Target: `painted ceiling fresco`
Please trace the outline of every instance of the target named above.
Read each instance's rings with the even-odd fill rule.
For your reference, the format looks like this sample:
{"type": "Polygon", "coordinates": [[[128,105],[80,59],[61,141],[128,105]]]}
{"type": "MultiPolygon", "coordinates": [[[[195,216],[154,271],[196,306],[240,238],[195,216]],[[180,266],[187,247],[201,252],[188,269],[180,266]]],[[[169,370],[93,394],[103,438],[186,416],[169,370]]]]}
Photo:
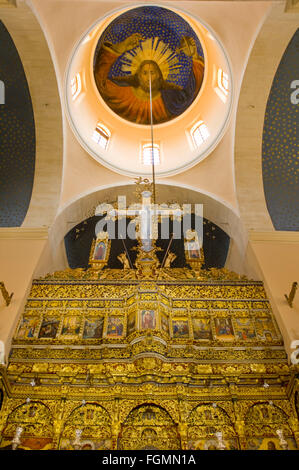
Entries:
{"type": "Polygon", "coordinates": [[[100,37],[95,51],[94,62],[94,77],[99,93],[107,105],[122,118],[135,123],[149,125],[153,119],[153,125],[167,122],[180,115],[190,106],[196,97],[202,85],[204,73],[204,56],[202,47],[198,38],[194,31],[186,21],[176,13],[167,9],[155,6],[147,6],[132,9],[122,14],[112,21],[100,37]],[[152,109],[149,103],[152,96],[152,109]]]}

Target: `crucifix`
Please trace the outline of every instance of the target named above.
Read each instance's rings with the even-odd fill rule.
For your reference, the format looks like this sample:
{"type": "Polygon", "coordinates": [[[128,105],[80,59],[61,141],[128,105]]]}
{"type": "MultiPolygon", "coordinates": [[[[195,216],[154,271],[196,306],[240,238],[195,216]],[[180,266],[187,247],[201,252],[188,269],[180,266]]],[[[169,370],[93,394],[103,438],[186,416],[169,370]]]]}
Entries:
{"type": "MultiPolygon", "coordinates": [[[[170,207],[156,204],[155,185],[155,168],[153,140],[153,120],[152,97],[151,74],[150,72],[149,77],[150,112],[151,122],[152,159],[152,167],[153,179],[151,191],[148,190],[141,193],[142,201],[141,203],[134,204],[127,208],[125,202],[122,200],[117,209],[112,209],[107,212],[108,217],[113,219],[127,218],[125,217],[135,218],[135,226],[133,229],[133,224],[129,224],[128,229],[125,224],[118,223],[118,236],[124,240],[128,236],[132,239],[139,239],[141,242],[141,250],[149,254],[155,247],[153,243],[158,237],[158,217],[164,217],[168,218],[171,217],[180,219],[189,213],[183,210],[179,206],[175,204],[170,207]],[[136,227],[137,223],[139,228],[136,234],[136,227]]],[[[173,238],[181,238],[181,226],[178,234],[174,234],[173,238]]],[[[162,234],[162,238],[169,239],[168,226],[167,229],[167,234],[162,234]]]]}
{"type": "MultiPolygon", "coordinates": [[[[108,214],[109,217],[126,217],[135,218],[135,224],[139,226],[138,232],[132,233],[130,226],[128,228],[130,238],[136,238],[141,240],[142,246],[142,250],[149,253],[153,248],[152,241],[158,238],[158,216],[167,217],[171,216],[181,218],[185,212],[178,207],[161,207],[151,202],[151,197],[152,195],[150,191],[142,191],[142,203],[132,204],[129,208],[123,207],[109,211],[108,214]]],[[[121,238],[125,238],[125,236],[121,236],[121,238]]]]}

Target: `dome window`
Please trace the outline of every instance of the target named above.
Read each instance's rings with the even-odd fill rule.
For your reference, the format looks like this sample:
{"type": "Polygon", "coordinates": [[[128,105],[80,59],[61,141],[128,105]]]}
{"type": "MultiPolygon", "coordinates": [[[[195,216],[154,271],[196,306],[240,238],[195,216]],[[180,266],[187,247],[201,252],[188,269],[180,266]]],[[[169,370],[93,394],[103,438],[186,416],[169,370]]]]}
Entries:
{"type": "Polygon", "coordinates": [[[74,78],[71,79],[71,89],[72,99],[75,100],[78,96],[80,93],[82,89],[82,83],[80,73],[77,73],[74,78]]]}
{"type": "Polygon", "coordinates": [[[217,94],[224,103],[225,103],[229,92],[229,81],[228,74],[224,72],[220,67],[217,71],[217,80],[216,78],[217,85],[214,89],[217,94]]]}
{"type": "Polygon", "coordinates": [[[148,143],[149,144],[144,144],[142,147],[142,161],[144,165],[152,165],[154,158],[154,164],[156,165],[160,164],[160,148],[158,144],[154,144],[148,143]]]}
{"type": "Polygon", "coordinates": [[[104,149],[106,150],[108,145],[109,140],[111,136],[111,134],[109,130],[102,124],[98,123],[93,133],[92,137],[94,141],[104,149]]]}
{"type": "Polygon", "coordinates": [[[200,121],[193,126],[190,133],[194,144],[196,148],[203,144],[204,140],[205,141],[209,138],[210,134],[208,129],[206,125],[203,121],[200,121]]]}

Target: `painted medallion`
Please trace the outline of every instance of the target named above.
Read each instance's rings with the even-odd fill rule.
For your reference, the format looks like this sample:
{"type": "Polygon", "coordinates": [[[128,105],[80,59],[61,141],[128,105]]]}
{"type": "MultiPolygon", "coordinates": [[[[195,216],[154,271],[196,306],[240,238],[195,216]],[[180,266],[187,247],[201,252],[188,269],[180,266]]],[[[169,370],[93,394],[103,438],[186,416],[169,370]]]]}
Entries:
{"type": "Polygon", "coordinates": [[[94,63],[94,77],[99,93],[107,105],[122,118],[135,123],[147,125],[151,123],[151,111],[154,125],[167,122],[180,115],[191,105],[201,88],[204,74],[204,59],[202,47],[198,38],[194,31],[182,17],[170,10],[155,6],[146,6],[132,9],[122,14],[111,22],[99,39],[95,52],[94,63]],[[152,99],[152,110],[150,104],[150,95],[152,99]]]}

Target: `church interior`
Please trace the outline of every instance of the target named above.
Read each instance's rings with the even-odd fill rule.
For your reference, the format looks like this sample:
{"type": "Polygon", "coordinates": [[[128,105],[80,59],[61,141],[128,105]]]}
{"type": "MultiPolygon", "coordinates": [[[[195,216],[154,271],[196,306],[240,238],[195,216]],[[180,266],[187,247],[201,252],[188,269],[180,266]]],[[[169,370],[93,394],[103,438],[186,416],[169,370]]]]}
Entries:
{"type": "Polygon", "coordinates": [[[288,450],[299,450],[299,254],[298,111],[299,100],[299,0],[186,0],[182,1],[80,0],[0,0],[0,450],[288,450]]]}

